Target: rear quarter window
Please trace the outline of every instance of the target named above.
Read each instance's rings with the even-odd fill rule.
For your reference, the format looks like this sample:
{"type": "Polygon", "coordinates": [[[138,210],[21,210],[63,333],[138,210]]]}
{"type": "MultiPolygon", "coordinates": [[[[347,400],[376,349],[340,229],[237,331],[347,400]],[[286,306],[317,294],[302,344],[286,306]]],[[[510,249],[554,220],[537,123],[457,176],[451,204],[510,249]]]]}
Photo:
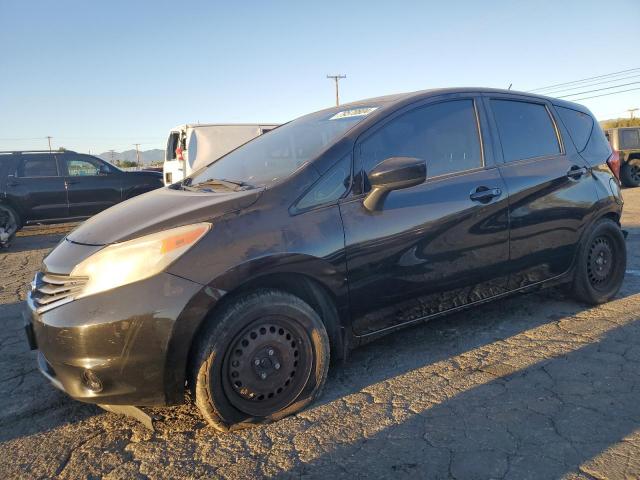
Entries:
{"type": "Polygon", "coordinates": [[[594,123],[594,127],[586,147],[581,153],[591,164],[597,164],[605,161],[608,159],[612,152],[611,146],[604,133],[598,123],[594,123]]]}
{"type": "Polygon", "coordinates": [[[612,153],[611,146],[607,137],[599,124],[591,115],[568,108],[556,106],[556,110],[562,121],[566,127],[579,153],[592,165],[597,165],[606,161],[612,153]]]}
{"type": "Polygon", "coordinates": [[[588,114],[564,107],[555,106],[556,110],[561,119],[568,131],[570,136],[574,143],[578,152],[582,152],[586,147],[592,132],[594,124],[593,118],[588,114]]]}

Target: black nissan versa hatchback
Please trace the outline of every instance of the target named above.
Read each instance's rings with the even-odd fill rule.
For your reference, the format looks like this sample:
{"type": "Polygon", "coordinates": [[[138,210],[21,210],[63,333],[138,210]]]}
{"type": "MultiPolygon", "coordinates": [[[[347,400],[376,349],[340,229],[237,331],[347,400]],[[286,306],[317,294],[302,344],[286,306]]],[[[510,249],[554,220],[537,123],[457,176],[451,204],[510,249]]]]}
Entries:
{"type": "Polygon", "coordinates": [[[188,387],[205,419],[223,431],[278,419],[303,409],[319,395],[326,378],[330,358],[344,358],[350,348],[391,330],[536,287],[566,283],[579,300],[593,304],[609,301],[620,289],[626,266],[625,238],[619,224],[622,207],[616,159],[597,122],[585,107],[555,99],[503,90],[465,88],[434,90],[370,99],[306,115],[249,142],[177,184],[136,197],[100,213],[72,232],[49,254],[33,282],[25,314],[27,334],[43,375],[72,397],[117,411],[141,411],[130,406],[182,403],[188,387]]]}

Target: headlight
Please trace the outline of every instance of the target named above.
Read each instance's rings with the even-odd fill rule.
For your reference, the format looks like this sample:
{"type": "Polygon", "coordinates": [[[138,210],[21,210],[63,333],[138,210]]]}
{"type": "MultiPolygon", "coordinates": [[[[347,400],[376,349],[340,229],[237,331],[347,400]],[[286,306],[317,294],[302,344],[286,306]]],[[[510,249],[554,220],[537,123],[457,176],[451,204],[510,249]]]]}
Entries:
{"type": "Polygon", "coordinates": [[[200,223],[172,229],[152,234],[128,241],[107,246],[78,264],[71,272],[71,276],[88,277],[87,282],[82,290],[75,298],[80,298],[145,279],[162,271],[199,241],[212,226],[208,223],[200,223]]]}

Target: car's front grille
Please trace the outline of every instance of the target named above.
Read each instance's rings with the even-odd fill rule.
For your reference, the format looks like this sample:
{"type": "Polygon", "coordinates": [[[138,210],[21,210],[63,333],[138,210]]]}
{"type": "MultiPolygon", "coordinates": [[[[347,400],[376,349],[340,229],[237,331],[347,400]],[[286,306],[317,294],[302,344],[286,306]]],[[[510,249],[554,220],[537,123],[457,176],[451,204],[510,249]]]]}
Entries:
{"type": "Polygon", "coordinates": [[[87,277],[74,277],[67,275],[63,275],[39,272],[37,273],[31,286],[32,290],[31,296],[36,306],[36,312],[41,313],[73,300],[78,293],[82,290],[88,279],[87,277]]]}

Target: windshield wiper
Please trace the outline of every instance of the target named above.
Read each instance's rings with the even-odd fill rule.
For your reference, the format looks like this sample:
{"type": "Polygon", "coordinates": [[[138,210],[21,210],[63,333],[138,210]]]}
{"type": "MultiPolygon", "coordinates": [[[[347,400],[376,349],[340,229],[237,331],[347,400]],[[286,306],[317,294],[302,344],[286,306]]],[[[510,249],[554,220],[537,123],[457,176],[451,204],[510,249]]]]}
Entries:
{"type": "Polygon", "coordinates": [[[238,180],[220,179],[216,179],[215,181],[227,184],[230,184],[235,185],[242,188],[243,189],[248,189],[255,188],[255,186],[243,181],[238,180]]]}
{"type": "Polygon", "coordinates": [[[245,182],[225,179],[212,179],[193,185],[191,183],[191,179],[186,179],[182,184],[183,189],[191,191],[199,191],[203,190],[210,191],[216,191],[202,187],[211,187],[220,186],[229,190],[235,191],[252,189],[254,186],[245,182]]]}

